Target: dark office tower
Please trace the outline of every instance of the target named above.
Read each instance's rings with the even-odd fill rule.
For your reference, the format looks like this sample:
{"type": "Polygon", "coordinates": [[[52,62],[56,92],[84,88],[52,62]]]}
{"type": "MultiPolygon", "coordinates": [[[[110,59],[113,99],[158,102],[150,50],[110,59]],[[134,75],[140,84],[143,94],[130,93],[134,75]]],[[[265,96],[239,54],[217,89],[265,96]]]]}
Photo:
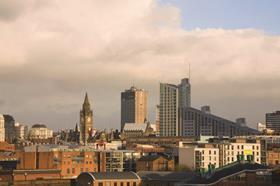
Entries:
{"type": "Polygon", "coordinates": [[[8,115],[4,115],[4,119],[5,123],[4,128],[5,126],[5,140],[9,143],[13,143],[13,142],[16,137],[15,125],[15,121],[13,117],[14,116],[8,115]]]}
{"type": "Polygon", "coordinates": [[[90,135],[90,133],[93,127],[93,113],[91,109],[88,97],[88,95],[86,94],[82,108],[82,110],[80,112],[80,144],[86,145],[90,135]]]}
{"type": "Polygon", "coordinates": [[[266,128],[269,129],[273,130],[277,133],[280,133],[280,111],[277,111],[273,113],[267,113],[266,116],[266,128]]]}
{"type": "Polygon", "coordinates": [[[122,131],[125,124],[126,123],[135,123],[137,124],[144,123],[147,118],[147,98],[148,92],[142,89],[138,89],[132,86],[129,90],[125,90],[125,91],[121,93],[121,131],[122,131]]]}
{"type": "Polygon", "coordinates": [[[181,80],[181,82],[178,86],[179,103],[179,105],[178,103],[179,108],[191,107],[191,86],[188,78],[185,78],[181,80]]]}

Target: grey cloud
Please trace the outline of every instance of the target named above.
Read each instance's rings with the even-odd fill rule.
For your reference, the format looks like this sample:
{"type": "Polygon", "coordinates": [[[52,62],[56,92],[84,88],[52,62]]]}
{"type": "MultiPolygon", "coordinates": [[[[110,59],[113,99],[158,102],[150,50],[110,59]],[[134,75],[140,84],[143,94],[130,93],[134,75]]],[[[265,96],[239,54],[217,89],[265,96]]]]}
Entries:
{"type": "Polygon", "coordinates": [[[4,21],[8,21],[9,22],[14,20],[18,18],[24,10],[24,5],[23,1],[13,0],[1,0],[0,3],[0,20],[4,21]]]}

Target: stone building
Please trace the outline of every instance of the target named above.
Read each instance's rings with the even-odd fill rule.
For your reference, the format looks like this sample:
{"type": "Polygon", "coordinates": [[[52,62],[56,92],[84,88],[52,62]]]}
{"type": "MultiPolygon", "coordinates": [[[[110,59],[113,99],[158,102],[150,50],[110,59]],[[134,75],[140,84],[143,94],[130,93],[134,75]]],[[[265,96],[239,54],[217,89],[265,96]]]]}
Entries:
{"type": "Polygon", "coordinates": [[[82,108],[82,109],[80,112],[80,144],[87,145],[89,139],[91,135],[93,128],[93,112],[90,105],[87,93],[86,94],[82,108]]]}
{"type": "Polygon", "coordinates": [[[32,141],[33,140],[44,139],[48,139],[53,137],[53,131],[47,128],[46,125],[42,124],[36,124],[34,125],[33,125],[29,132],[28,138],[32,141]]]}

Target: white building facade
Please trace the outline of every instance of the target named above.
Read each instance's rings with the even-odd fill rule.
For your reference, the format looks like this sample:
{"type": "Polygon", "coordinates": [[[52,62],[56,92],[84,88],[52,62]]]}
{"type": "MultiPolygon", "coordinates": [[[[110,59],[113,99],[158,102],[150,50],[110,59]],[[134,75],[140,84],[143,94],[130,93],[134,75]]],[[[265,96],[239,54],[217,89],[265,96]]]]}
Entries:
{"type": "Polygon", "coordinates": [[[5,122],[4,117],[1,113],[0,116],[0,142],[4,142],[5,140],[5,122]]]}
{"type": "Polygon", "coordinates": [[[30,140],[35,139],[48,139],[53,137],[53,131],[49,129],[44,125],[36,124],[37,125],[33,125],[29,132],[29,138],[30,140]]]}
{"type": "Polygon", "coordinates": [[[208,170],[210,165],[216,168],[220,166],[219,163],[219,148],[215,148],[214,146],[207,145],[203,147],[193,146],[195,147],[185,147],[179,148],[179,165],[182,166],[186,166],[192,170],[202,169],[206,171],[208,170]]]}

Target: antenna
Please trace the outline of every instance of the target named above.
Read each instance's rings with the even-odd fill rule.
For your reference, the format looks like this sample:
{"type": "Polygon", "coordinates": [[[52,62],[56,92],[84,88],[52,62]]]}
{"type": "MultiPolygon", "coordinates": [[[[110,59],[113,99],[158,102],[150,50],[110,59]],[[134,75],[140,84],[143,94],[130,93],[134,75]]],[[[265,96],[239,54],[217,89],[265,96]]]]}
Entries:
{"type": "Polygon", "coordinates": [[[190,82],[191,74],[191,64],[189,62],[189,80],[190,82]]]}

